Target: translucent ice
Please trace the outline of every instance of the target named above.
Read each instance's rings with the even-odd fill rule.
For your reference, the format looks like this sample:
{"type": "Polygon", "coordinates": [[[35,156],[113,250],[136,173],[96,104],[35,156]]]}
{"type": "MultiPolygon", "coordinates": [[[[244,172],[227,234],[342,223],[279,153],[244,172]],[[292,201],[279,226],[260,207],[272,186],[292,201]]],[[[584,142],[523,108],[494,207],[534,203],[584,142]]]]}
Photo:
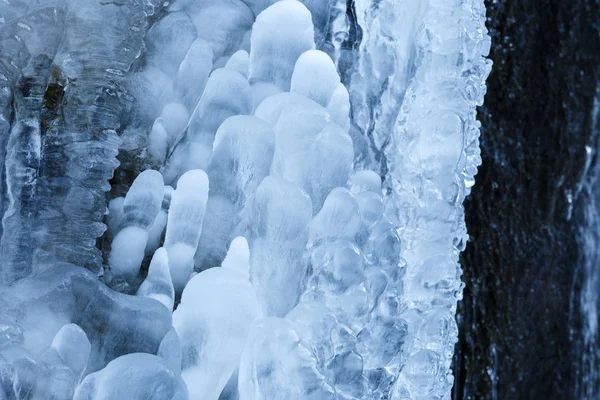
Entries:
{"type": "Polygon", "coordinates": [[[181,303],[174,314],[174,326],[181,340],[183,354],[182,375],[187,384],[191,398],[200,398],[208,400],[216,400],[234,371],[237,367],[252,323],[260,314],[259,304],[248,277],[249,257],[246,242],[242,239],[233,242],[223,266],[209,269],[200,273],[190,280],[183,293],[181,303]]]}
{"type": "Polygon", "coordinates": [[[225,67],[226,68],[234,70],[247,77],[249,73],[249,54],[244,50],[240,50],[232,55],[229,59],[225,67]]]}
{"type": "Polygon", "coordinates": [[[249,264],[250,258],[249,247],[247,241],[244,237],[236,237],[232,242],[229,250],[222,264],[222,267],[228,269],[232,269],[240,273],[249,278],[249,264]]]}
{"type": "Polygon", "coordinates": [[[145,251],[146,254],[153,254],[155,250],[159,247],[164,235],[165,228],[167,224],[168,216],[168,211],[170,207],[173,190],[172,186],[164,186],[164,196],[162,201],[161,208],[156,217],[149,230],[148,240],[145,251]]]}
{"type": "Polygon", "coordinates": [[[181,176],[177,182],[177,186],[172,195],[168,216],[164,245],[168,255],[168,261],[174,288],[176,293],[181,293],[187,282],[194,266],[194,256],[200,238],[209,191],[209,181],[205,172],[201,170],[190,170],[181,176]]]}
{"type": "Polygon", "coordinates": [[[87,376],[78,387],[75,393],[74,400],[161,400],[165,399],[184,400],[188,398],[188,392],[185,384],[181,378],[166,365],[162,358],[154,355],[142,353],[135,353],[122,356],[112,361],[103,369],[87,376]]]}
{"type": "Polygon", "coordinates": [[[177,102],[173,102],[166,104],[161,113],[160,119],[168,135],[168,143],[170,147],[173,144],[175,140],[184,130],[187,126],[190,116],[186,106],[177,102]]]}
{"type": "Polygon", "coordinates": [[[182,360],[182,353],[181,342],[177,333],[177,331],[172,327],[162,340],[156,354],[163,358],[172,371],[178,374],[182,373],[181,372],[182,360]]]}
{"type": "Polygon", "coordinates": [[[242,356],[239,374],[239,388],[240,400],[264,400],[278,398],[293,400],[332,400],[336,398],[333,390],[316,368],[316,359],[300,340],[292,324],[288,320],[277,318],[266,318],[258,322],[253,328],[242,356]]]}
{"type": "Polygon", "coordinates": [[[330,192],[325,201],[323,207],[320,211],[313,219],[310,226],[310,242],[314,242],[326,240],[334,240],[340,238],[348,238],[352,239],[359,231],[361,221],[360,218],[359,207],[353,195],[346,188],[336,188],[330,192]]]}
{"type": "Polygon", "coordinates": [[[207,171],[212,183],[205,221],[205,229],[200,241],[196,257],[196,264],[198,268],[203,269],[210,266],[217,266],[222,261],[232,236],[234,229],[242,220],[241,212],[255,192],[259,184],[269,173],[271,166],[275,144],[275,136],[270,126],[260,119],[250,116],[235,116],[227,119],[218,129],[213,146],[213,153],[210,159],[207,171]]]}
{"type": "Polygon", "coordinates": [[[310,13],[306,7],[296,0],[282,0],[269,7],[258,15],[252,30],[250,60],[250,82],[265,82],[276,85],[283,90],[289,90],[294,66],[299,56],[306,51],[315,48],[313,26],[310,13]]]}
{"type": "Polygon", "coordinates": [[[159,248],[154,254],[148,270],[148,275],[137,291],[137,295],[152,298],[160,302],[171,311],[173,308],[175,295],[170,273],[168,256],[167,251],[163,248],[159,248]]]}
{"type": "Polygon", "coordinates": [[[231,69],[221,68],[213,72],[208,81],[200,102],[193,113],[186,133],[175,143],[175,147],[168,159],[163,174],[167,183],[174,181],[184,172],[191,169],[206,169],[212,150],[212,145],[219,126],[228,118],[235,115],[249,115],[252,110],[252,94],[246,77],[238,72],[231,69]]]}
{"type": "Polygon", "coordinates": [[[306,271],[306,263],[303,257],[304,249],[308,240],[308,225],[312,216],[312,208],[310,198],[301,188],[275,176],[269,176],[259,185],[252,206],[250,248],[250,268],[253,285],[266,315],[273,316],[283,316],[295,305],[301,290],[301,283],[306,271]]]}
{"type": "Polygon", "coordinates": [[[201,39],[196,39],[191,45],[185,57],[180,65],[176,80],[176,87],[183,102],[189,110],[193,110],[200,98],[204,89],[213,65],[213,51],[209,43],[201,39]]]}
{"type": "Polygon", "coordinates": [[[336,67],[330,57],[324,52],[317,50],[309,50],[300,55],[295,65],[291,81],[291,91],[305,96],[313,100],[322,106],[327,107],[334,93],[340,84],[340,79],[336,67]]]}
{"type": "Polygon", "coordinates": [[[210,44],[216,59],[225,56],[229,56],[238,49],[244,35],[246,31],[250,29],[253,21],[253,16],[251,10],[240,0],[225,0],[216,2],[203,0],[197,1],[186,0],[174,2],[170,9],[177,10],[185,10],[193,20],[198,32],[198,38],[204,40],[210,44]]]}
{"type": "MultiPolygon", "coordinates": [[[[3,304],[3,311],[17,320],[23,333],[22,345],[30,354],[39,354],[52,345],[54,341],[60,352],[65,352],[65,364],[69,365],[70,345],[76,346],[80,357],[86,349],[84,337],[74,328],[63,328],[66,324],[73,323],[80,327],[91,344],[91,350],[85,374],[102,368],[110,361],[121,355],[133,352],[141,352],[154,353],[171,326],[171,314],[162,304],[150,299],[122,294],[109,289],[88,271],[82,268],[65,264],[58,264],[49,267],[0,291],[0,304],[3,304]],[[62,333],[53,339],[62,327],[62,333]],[[65,345],[61,344],[68,339],[65,345]]],[[[72,367],[77,369],[78,362],[73,358],[72,367]]]]}
{"type": "Polygon", "coordinates": [[[480,161],[474,108],[482,102],[489,65],[483,58],[489,48],[482,1],[355,0],[349,7],[345,0],[125,0],[113,1],[9,0],[0,13],[0,260],[3,284],[0,288],[0,392],[11,398],[97,399],[344,400],[448,398],[452,380],[449,368],[456,335],[455,306],[461,290],[458,256],[466,237],[462,205],[480,161]]]}
{"type": "Polygon", "coordinates": [[[61,360],[73,373],[77,381],[80,379],[87,366],[89,354],[91,349],[91,345],[85,333],[80,327],[75,324],[66,324],[57,333],[52,341],[51,348],[54,349],[61,360]]]}
{"type": "Polygon", "coordinates": [[[121,228],[111,243],[111,251],[109,259],[110,270],[113,276],[136,276],[141,266],[148,240],[148,232],[160,210],[164,191],[164,185],[162,176],[158,171],[146,170],[137,177],[127,194],[124,201],[121,228]]]}
{"type": "Polygon", "coordinates": [[[179,65],[186,55],[191,45],[197,37],[196,28],[189,16],[183,12],[175,12],[167,14],[149,29],[144,41],[147,47],[148,52],[151,56],[149,62],[155,65],[168,75],[175,73],[179,67],[179,65]]]}

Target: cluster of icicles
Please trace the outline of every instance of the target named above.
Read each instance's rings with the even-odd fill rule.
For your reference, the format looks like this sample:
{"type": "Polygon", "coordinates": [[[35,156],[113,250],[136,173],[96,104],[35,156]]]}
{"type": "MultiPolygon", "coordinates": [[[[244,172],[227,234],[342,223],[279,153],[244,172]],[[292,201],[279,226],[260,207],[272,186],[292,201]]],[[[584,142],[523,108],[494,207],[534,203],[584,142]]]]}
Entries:
{"type": "MultiPolygon", "coordinates": [[[[100,253],[93,245],[101,224],[88,225],[89,212],[73,213],[74,231],[57,223],[62,213],[42,214],[51,221],[40,246],[50,255],[24,274],[20,272],[33,256],[12,259],[6,295],[0,292],[0,390],[8,381],[18,398],[59,399],[346,400],[448,398],[453,379],[449,370],[456,333],[454,314],[461,288],[458,258],[466,237],[462,205],[480,161],[475,105],[482,102],[489,65],[483,61],[489,49],[483,18],[485,10],[480,0],[439,0],[427,2],[408,0],[356,1],[356,18],[364,30],[351,67],[340,68],[342,47],[349,34],[345,0],[175,0],[147,31],[141,58],[132,53],[119,33],[120,23],[111,20],[107,42],[93,41],[95,62],[108,63],[115,54],[132,58],[117,68],[78,68],[73,59],[85,58],[81,35],[88,23],[103,32],[94,13],[107,5],[72,1],[79,23],[71,23],[55,62],[72,85],[66,92],[67,129],[76,126],[70,138],[57,128],[40,143],[61,148],[61,140],[72,140],[74,156],[66,169],[104,201],[105,175],[115,169],[118,142],[120,165],[114,173],[102,246],[104,267],[100,277],[72,265],[100,267],[100,253]],[[80,139],[76,116],[70,110],[108,75],[128,107],[118,111],[118,102],[101,101],[81,123],[106,119],[102,136],[80,139]],[[53,251],[55,242],[66,238],[76,244],[73,251],[53,251]],[[42,352],[35,360],[24,348],[28,346],[42,352]],[[83,255],[96,255],[89,264],[76,262],[83,255]],[[342,83],[339,72],[354,74],[342,83]],[[77,171],[91,159],[89,171],[77,171]],[[104,184],[91,185],[90,176],[104,184]]],[[[86,191],[62,191],[60,170],[47,186],[65,195],[66,209],[86,199],[86,191]]],[[[137,25],[127,32],[141,39],[143,32],[137,25]]],[[[145,16],[152,21],[155,10],[149,1],[145,16]]],[[[126,6],[137,10],[142,2],[131,0],[126,6]]],[[[22,242],[24,238],[4,236],[1,240],[22,242]]]]}
{"type": "MultiPolygon", "coordinates": [[[[371,170],[353,172],[354,148],[349,134],[349,96],[329,55],[316,49],[311,12],[299,1],[285,0],[271,6],[259,14],[250,34],[250,54],[242,49],[231,56],[223,67],[211,71],[213,55],[205,40],[193,41],[173,83],[181,97],[166,104],[154,123],[148,141],[148,152],[163,168],[141,172],[125,196],[110,201],[107,233],[112,237],[106,280],[111,287],[134,287],[144,258],[153,254],[148,273],[136,294],[155,298],[172,311],[176,299],[182,298],[173,315],[173,324],[182,350],[181,373],[192,399],[217,399],[232,376],[237,375],[240,399],[349,399],[380,398],[389,393],[399,369],[399,350],[406,334],[406,323],[398,317],[398,274],[402,266],[399,236],[384,213],[381,177],[371,170]],[[196,78],[202,75],[208,76],[205,84],[196,78]],[[188,110],[198,102],[190,116],[188,110]]],[[[177,13],[169,15],[151,29],[148,36],[164,34],[158,31],[182,24],[177,13]]],[[[157,48],[143,74],[171,61],[157,48]]]]}

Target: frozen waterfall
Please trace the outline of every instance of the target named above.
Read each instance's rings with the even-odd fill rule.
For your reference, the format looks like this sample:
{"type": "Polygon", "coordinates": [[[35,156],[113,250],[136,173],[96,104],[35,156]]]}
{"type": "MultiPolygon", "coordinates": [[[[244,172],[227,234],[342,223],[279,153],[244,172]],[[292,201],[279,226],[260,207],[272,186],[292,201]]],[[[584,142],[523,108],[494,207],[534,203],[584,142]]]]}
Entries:
{"type": "Polygon", "coordinates": [[[144,399],[251,400],[449,399],[453,381],[451,361],[457,334],[455,312],[462,290],[458,257],[467,242],[463,205],[480,163],[476,107],[482,103],[491,66],[483,0],[177,0],[162,3],[157,0],[5,0],[0,8],[0,156],[2,175],[0,194],[0,399],[140,400],[144,399]]]}

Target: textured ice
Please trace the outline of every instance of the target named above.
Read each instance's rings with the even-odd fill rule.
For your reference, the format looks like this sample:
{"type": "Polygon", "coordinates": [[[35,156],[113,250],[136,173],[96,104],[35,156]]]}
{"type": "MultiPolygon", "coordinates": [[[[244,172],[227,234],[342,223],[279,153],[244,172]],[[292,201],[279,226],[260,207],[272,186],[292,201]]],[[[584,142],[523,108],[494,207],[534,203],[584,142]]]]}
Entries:
{"type": "Polygon", "coordinates": [[[457,333],[454,316],[461,289],[458,255],[466,240],[462,205],[479,162],[475,106],[481,103],[490,66],[485,60],[489,46],[482,1],[357,0],[349,5],[339,0],[176,0],[65,1],[9,0],[0,10],[0,163],[2,170],[0,248],[0,394],[8,398],[57,399],[347,400],[449,398],[452,381],[450,362],[457,333]]]}

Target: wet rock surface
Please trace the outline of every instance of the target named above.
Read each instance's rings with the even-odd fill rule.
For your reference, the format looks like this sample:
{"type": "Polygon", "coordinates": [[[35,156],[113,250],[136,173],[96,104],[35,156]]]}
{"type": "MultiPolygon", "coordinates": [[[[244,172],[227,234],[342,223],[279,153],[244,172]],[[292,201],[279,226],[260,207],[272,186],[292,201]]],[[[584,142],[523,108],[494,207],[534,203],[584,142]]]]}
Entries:
{"type": "Polygon", "coordinates": [[[600,75],[600,2],[596,0],[502,1],[488,1],[488,27],[491,31],[493,68],[484,105],[479,111],[482,128],[481,142],[483,163],[476,178],[477,183],[466,203],[466,219],[471,240],[461,258],[466,286],[458,315],[460,333],[454,360],[455,385],[453,394],[455,399],[569,399],[598,398],[599,392],[597,333],[594,329],[598,289],[597,270],[598,217],[595,204],[600,188],[595,182],[597,175],[599,81],[600,75]]]}

